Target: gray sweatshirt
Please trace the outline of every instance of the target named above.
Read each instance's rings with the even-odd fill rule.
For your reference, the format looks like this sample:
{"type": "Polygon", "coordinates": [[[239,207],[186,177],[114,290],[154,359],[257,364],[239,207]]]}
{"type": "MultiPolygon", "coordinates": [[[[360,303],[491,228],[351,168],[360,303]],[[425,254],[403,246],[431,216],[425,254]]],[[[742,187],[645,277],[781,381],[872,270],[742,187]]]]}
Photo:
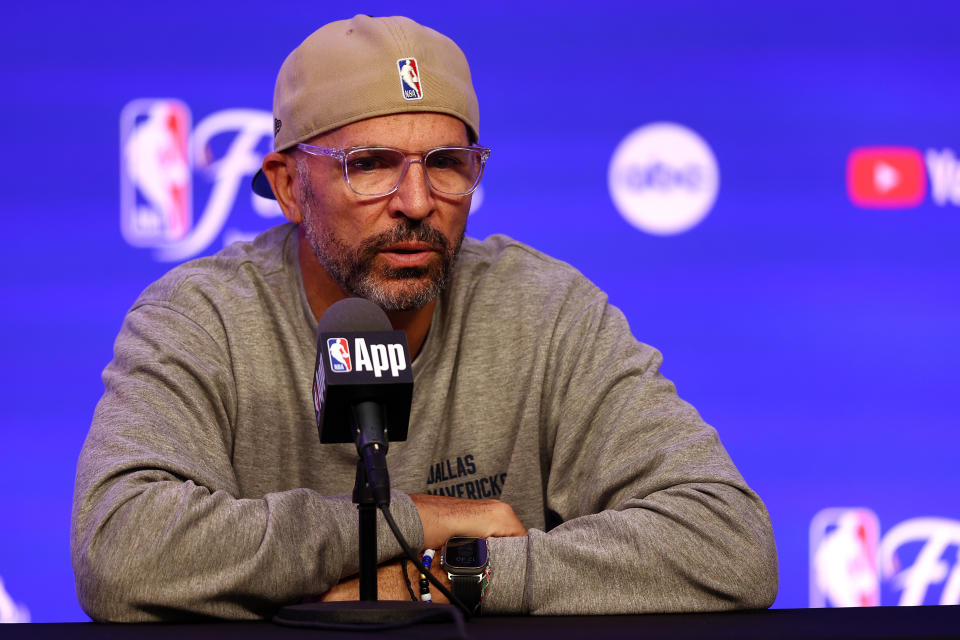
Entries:
{"type": "MultiPolygon", "coordinates": [[[[731,463],[715,432],[658,372],[661,354],[633,338],[623,314],[575,269],[504,236],[465,241],[450,284],[436,306],[428,337],[413,364],[414,392],[408,440],[389,445],[393,513],[411,546],[422,549],[423,533],[410,492],[508,501],[530,535],[489,540],[492,580],[484,601],[485,613],[580,614],[686,611],[770,606],[777,589],[776,553],[768,513],[731,463]]],[[[354,445],[319,444],[311,390],[317,325],[306,299],[297,260],[296,226],[283,225],[212,256],[181,265],[146,289],[127,314],[103,378],[105,389],[78,461],[71,542],[78,597],[84,610],[96,620],[129,621],[171,619],[193,614],[243,619],[269,616],[281,605],[319,594],[358,570],[357,512],[350,500],[356,460],[354,445]]],[[[378,528],[380,562],[396,557],[401,551],[381,519],[378,528]]]]}

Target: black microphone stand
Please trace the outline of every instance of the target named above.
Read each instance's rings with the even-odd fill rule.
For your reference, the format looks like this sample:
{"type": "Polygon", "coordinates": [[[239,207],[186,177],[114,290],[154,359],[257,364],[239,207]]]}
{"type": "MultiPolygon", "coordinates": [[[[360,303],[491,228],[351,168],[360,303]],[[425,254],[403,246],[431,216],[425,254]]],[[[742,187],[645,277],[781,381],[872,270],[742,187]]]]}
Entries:
{"type": "Polygon", "coordinates": [[[353,492],[352,501],[358,507],[359,565],[359,597],[361,601],[378,601],[377,560],[377,537],[376,522],[377,504],[372,489],[368,483],[364,460],[360,458],[357,462],[355,486],[353,492]]]}
{"type": "Polygon", "coordinates": [[[348,298],[332,304],[318,321],[317,356],[313,379],[314,404],[321,443],[355,443],[358,456],[353,501],[358,508],[359,600],[351,602],[310,602],[282,607],[273,617],[273,621],[282,625],[344,630],[371,630],[397,627],[440,618],[452,620],[460,637],[465,637],[464,619],[471,613],[457,597],[426,569],[406,540],[390,512],[390,484],[386,458],[390,426],[395,440],[406,440],[413,383],[412,371],[405,364],[411,360],[404,332],[392,330],[390,321],[384,311],[371,302],[360,298],[348,298]],[[413,601],[378,601],[377,510],[381,511],[384,519],[409,561],[454,605],[421,602],[411,593],[413,601]],[[359,366],[359,356],[367,342],[391,350],[391,380],[380,380],[381,373],[359,366]],[[351,339],[358,350],[357,369],[352,369],[347,345],[351,339]],[[401,348],[401,361],[394,362],[396,346],[401,348]],[[340,347],[339,356],[330,351],[332,343],[340,347]]]}
{"type": "Polygon", "coordinates": [[[317,602],[283,607],[273,618],[276,623],[287,625],[331,629],[380,629],[404,626],[425,621],[453,621],[458,637],[466,638],[461,611],[452,604],[427,603],[418,601],[378,601],[377,536],[377,509],[383,507],[384,515],[407,554],[411,553],[389,513],[389,477],[386,461],[388,442],[385,433],[382,409],[373,402],[362,402],[354,406],[355,434],[358,456],[352,500],[358,508],[359,601],[335,602],[317,602]]]}

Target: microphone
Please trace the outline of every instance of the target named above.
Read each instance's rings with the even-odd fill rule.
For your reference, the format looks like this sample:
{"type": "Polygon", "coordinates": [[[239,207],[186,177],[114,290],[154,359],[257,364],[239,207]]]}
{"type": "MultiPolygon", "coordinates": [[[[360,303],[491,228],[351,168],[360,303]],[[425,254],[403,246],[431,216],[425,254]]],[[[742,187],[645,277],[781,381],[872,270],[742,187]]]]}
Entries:
{"type": "Polygon", "coordinates": [[[389,505],[389,479],[386,463],[388,441],[406,441],[413,388],[413,377],[405,331],[394,331],[383,310],[370,301],[360,298],[347,298],[330,306],[318,321],[318,343],[313,388],[318,430],[321,443],[339,443],[354,442],[367,474],[367,483],[373,493],[377,505],[389,505]]]}

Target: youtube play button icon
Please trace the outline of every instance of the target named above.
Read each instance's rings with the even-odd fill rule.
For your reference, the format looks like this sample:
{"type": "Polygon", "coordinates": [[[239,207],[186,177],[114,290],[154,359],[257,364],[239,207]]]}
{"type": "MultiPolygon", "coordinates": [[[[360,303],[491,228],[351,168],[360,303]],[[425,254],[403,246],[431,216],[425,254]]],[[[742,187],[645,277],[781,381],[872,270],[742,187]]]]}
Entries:
{"type": "Polygon", "coordinates": [[[853,150],[848,157],[847,166],[847,188],[850,199],[856,206],[866,208],[907,208],[919,206],[925,198],[927,183],[925,167],[923,157],[919,149],[908,147],[862,147],[853,150]]]}

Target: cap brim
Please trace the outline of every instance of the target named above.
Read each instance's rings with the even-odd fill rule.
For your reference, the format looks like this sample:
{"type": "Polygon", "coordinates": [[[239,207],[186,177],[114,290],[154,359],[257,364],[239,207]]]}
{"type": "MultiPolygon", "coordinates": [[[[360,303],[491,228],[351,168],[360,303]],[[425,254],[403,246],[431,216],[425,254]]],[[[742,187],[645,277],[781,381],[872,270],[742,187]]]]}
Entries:
{"type": "Polygon", "coordinates": [[[262,169],[260,169],[254,176],[251,183],[252,189],[256,194],[262,197],[275,200],[275,196],[272,190],[271,186],[262,169]]]}

